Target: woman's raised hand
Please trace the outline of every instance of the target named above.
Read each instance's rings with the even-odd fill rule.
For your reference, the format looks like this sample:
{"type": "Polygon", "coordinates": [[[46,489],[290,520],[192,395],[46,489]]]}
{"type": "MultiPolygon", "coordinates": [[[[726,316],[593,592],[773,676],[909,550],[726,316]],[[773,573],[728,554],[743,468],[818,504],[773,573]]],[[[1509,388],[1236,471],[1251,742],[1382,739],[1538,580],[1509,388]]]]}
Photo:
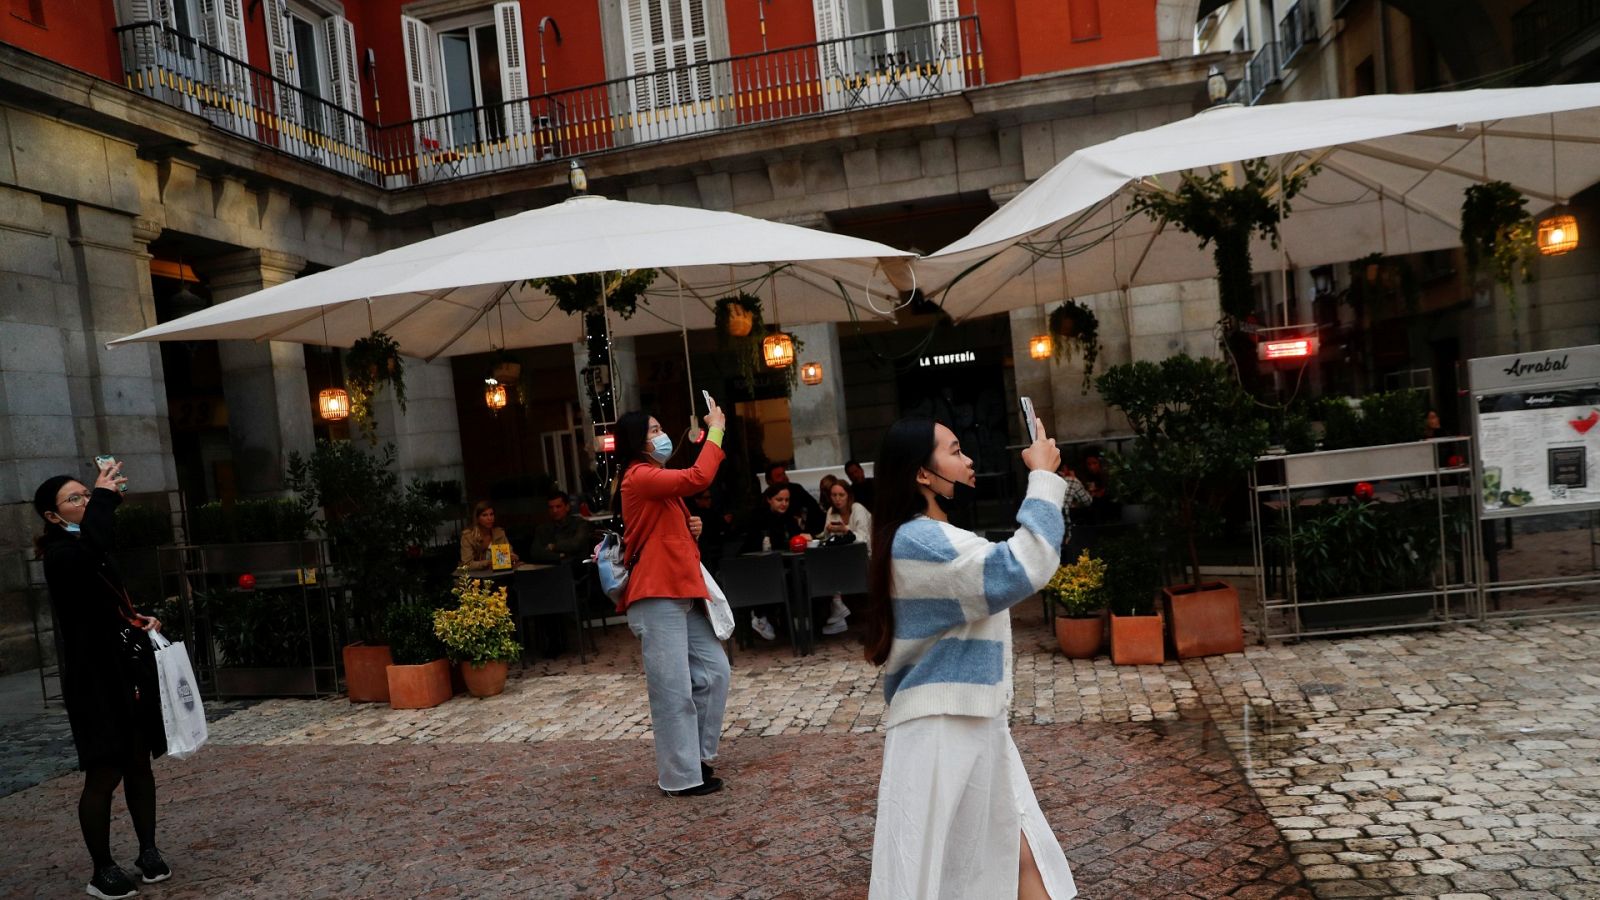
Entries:
{"type": "Polygon", "coordinates": [[[1045,471],[1054,472],[1059,469],[1061,456],[1055,440],[1047,437],[1042,421],[1036,417],[1034,421],[1036,438],[1033,443],[1022,451],[1021,456],[1024,463],[1030,471],[1045,471]]]}
{"type": "Polygon", "coordinates": [[[128,480],[121,474],[122,464],[120,460],[99,469],[94,487],[118,492],[120,485],[128,480]]]}
{"type": "Polygon", "coordinates": [[[712,400],[709,411],[703,419],[708,430],[715,429],[725,430],[726,422],[726,417],[721,407],[712,400]]]}

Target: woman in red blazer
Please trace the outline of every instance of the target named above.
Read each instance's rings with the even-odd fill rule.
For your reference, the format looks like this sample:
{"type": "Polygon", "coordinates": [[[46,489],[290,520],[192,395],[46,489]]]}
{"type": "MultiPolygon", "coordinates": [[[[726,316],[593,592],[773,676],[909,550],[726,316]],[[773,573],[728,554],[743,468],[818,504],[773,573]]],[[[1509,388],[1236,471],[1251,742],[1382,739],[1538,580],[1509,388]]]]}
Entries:
{"type": "Polygon", "coordinates": [[[619,606],[641,643],[654,733],[659,787],[671,796],[694,796],[716,792],[723,786],[709,764],[717,755],[729,683],[729,661],[711,626],[705,600],[707,594],[697,542],[701,521],[691,516],[684,499],[709,487],[724,456],[721,446],[725,424],[724,413],[714,404],[705,418],[707,433],[696,463],[688,469],[664,469],[663,464],[673,453],[672,443],[655,418],[637,410],[623,415],[615,427],[616,445],[623,471],[619,480],[625,559],[631,561],[631,574],[619,606]]]}

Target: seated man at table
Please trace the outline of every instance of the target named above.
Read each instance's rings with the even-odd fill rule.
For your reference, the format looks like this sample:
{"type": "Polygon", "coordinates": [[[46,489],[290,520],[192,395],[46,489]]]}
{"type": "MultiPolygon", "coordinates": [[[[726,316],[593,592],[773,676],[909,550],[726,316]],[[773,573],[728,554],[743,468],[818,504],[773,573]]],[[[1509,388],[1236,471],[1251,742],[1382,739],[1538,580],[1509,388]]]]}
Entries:
{"type": "Polygon", "coordinates": [[[845,463],[844,470],[849,481],[849,486],[855,502],[859,503],[869,511],[872,509],[874,493],[874,480],[865,476],[864,469],[859,461],[852,459],[845,463]]]}
{"type": "Polygon", "coordinates": [[[566,494],[560,492],[551,495],[547,501],[549,521],[537,527],[529,555],[529,562],[552,564],[564,561],[582,561],[592,556],[595,542],[590,524],[580,516],[573,514],[571,500],[566,494]]]}
{"type": "MultiPolygon", "coordinates": [[[[492,501],[482,500],[474,505],[472,526],[464,530],[461,535],[459,565],[475,572],[492,570],[491,547],[497,544],[510,545],[504,530],[495,526],[495,511],[492,501]]],[[[521,563],[514,552],[510,554],[510,562],[513,567],[521,563]]]]}

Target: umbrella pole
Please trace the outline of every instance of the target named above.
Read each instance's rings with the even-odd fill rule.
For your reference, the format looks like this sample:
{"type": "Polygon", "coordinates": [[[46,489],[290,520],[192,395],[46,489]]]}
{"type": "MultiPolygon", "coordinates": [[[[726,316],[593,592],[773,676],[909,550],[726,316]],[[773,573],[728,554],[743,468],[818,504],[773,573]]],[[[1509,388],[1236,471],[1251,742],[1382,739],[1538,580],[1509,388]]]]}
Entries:
{"type": "Polygon", "coordinates": [[[692,430],[695,426],[695,410],[694,381],[692,369],[692,362],[687,335],[686,320],[684,310],[682,281],[680,273],[674,272],[674,276],[677,287],[678,299],[680,311],[680,329],[685,356],[687,387],[689,398],[689,426],[692,430]]]}
{"type": "Polygon", "coordinates": [[[617,420],[617,411],[621,403],[621,383],[617,376],[617,368],[611,334],[609,308],[607,300],[606,273],[600,272],[602,312],[604,317],[607,365],[610,372],[611,394],[611,408],[606,411],[611,425],[617,420]]]}

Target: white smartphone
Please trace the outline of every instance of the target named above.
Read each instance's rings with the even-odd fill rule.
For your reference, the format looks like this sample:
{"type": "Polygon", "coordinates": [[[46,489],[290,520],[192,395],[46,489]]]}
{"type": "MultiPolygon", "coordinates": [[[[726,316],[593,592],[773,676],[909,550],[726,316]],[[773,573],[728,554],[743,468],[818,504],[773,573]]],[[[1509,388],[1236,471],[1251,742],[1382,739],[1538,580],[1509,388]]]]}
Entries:
{"type": "MultiPolygon", "coordinates": [[[[103,471],[117,465],[117,461],[114,456],[108,455],[97,455],[94,459],[94,463],[97,469],[103,471]]],[[[118,486],[121,492],[126,492],[128,484],[124,483],[118,486]]]]}
{"type": "Polygon", "coordinates": [[[1019,399],[1025,426],[1031,443],[1037,441],[1038,437],[1036,427],[1036,417],[1031,397],[1021,395],[1019,399]]]}
{"type": "Polygon", "coordinates": [[[706,405],[707,412],[709,413],[713,407],[713,401],[711,396],[707,390],[702,389],[702,396],[706,405]]]}

